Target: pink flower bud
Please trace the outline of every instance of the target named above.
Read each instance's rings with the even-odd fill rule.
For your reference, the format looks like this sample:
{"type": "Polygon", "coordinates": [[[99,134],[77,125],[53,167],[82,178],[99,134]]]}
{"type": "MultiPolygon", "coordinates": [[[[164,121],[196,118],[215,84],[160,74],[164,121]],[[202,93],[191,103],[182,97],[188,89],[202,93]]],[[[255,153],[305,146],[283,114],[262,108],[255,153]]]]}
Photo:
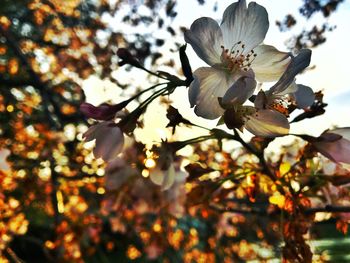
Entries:
{"type": "Polygon", "coordinates": [[[128,100],[121,103],[114,105],[110,105],[106,103],[104,103],[98,106],[97,107],[89,103],[83,102],[80,106],[80,110],[86,117],[95,119],[96,120],[109,120],[114,118],[117,112],[123,109],[129,102],[128,100]]]}
{"type": "Polygon", "coordinates": [[[130,64],[131,65],[140,68],[141,66],[140,62],[132,55],[128,49],[124,48],[119,48],[117,52],[118,57],[122,60],[119,62],[119,66],[122,66],[126,64],[130,64]]]}

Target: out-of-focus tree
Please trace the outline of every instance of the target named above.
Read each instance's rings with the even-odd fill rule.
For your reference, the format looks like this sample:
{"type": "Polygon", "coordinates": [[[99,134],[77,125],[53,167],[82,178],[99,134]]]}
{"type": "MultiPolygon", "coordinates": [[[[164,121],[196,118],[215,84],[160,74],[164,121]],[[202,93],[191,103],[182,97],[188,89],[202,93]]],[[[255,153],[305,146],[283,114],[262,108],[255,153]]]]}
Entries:
{"type": "MultiPolygon", "coordinates": [[[[299,33],[289,38],[287,42],[287,46],[291,49],[312,48],[317,46],[325,42],[327,38],[326,37],[327,32],[333,31],[336,27],[336,25],[331,25],[327,23],[329,22],[325,22],[321,25],[314,25],[309,29],[304,29],[299,33]]],[[[307,20],[319,13],[326,19],[334,13],[345,1],[343,0],[303,0],[303,5],[299,9],[299,14],[307,20]]],[[[298,19],[294,16],[288,13],[282,21],[275,21],[281,32],[291,30],[297,23],[298,19]]]]}
{"type": "Polygon", "coordinates": [[[11,168],[3,172],[1,178],[1,194],[6,196],[1,202],[1,209],[13,209],[13,212],[2,212],[1,221],[9,223],[1,226],[1,248],[10,258],[15,255],[12,249],[6,245],[11,243],[15,250],[21,251],[23,257],[34,261],[44,255],[47,259],[72,258],[81,258],[80,249],[76,248],[81,232],[72,228],[81,228],[82,222],[86,225],[93,221],[93,215],[98,212],[98,206],[92,204],[104,190],[101,184],[104,166],[101,161],[93,160],[77,135],[86,129],[86,120],[79,111],[79,107],[84,99],[82,88],[83,81],[93,75],[113,82],[121,89],[128,88],[112,77],[111,71],[118,69],[117,48],[126,47],[143,62],[147,59],[153,64],[162,54],[154,52],[154,46],[162,46],[165,40],[151,38],[149,33],[134,33],[127,37],[107,23],[103,22],[103,16],[115,16],[120,13],[125,12],[120,23],[134,27],[154,24],[170,34],[175,34],[168,24],[176,15],[174,10],[175,2],[169,1],[146,1],[142,7],[146,9],[147,16],[138,13],[139,4],[128,1],[119,1],[112,3],[105,1],[87,1],[73,0],[67,1],[37,0],[10,1],[6,0],[1,2],[0,13],[0,89],[1,149],[11,152],[7,158],[11,168]],[[77,215],[72,219],[66,204],[70,204],[77,215]],[[83,219],[78,214],[87,210],[90,210],[83,219]],[[164,17],[155,16],[160,10],[164,10],[164,17]],[[68,217],[72,224],[68,224],[68,217]]]}

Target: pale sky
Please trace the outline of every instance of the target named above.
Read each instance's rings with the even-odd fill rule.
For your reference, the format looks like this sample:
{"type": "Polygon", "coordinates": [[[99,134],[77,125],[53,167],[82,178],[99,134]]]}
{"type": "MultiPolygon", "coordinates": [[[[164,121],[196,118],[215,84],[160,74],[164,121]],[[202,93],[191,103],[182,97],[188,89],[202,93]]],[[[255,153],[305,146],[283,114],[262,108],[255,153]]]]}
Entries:
{"type": "MultiPolygon", "coordinates": [[[[297,83],[310,86],[314,91],[323,90],[325,95],[325,102],[329,103],[325,115],[291,125],[291,133],[307,133],[311,135],[319,135],[322,131],[335,125],[342,126],[350,126],[350,88],[349,83],[350,73],[348,64],[350,60],[350,54],[348,50],[350,43],[349,29],[350,25],[350,4],[346,2],[340,5],[340,9],[327,21],[332,25],[336,24],[337,28],[332,32],[327,33],[327,39],[326,43],[317,48],[313,49],[311,66],[316,65],[315,69],[308,71],[304,74],[297,77],[297,83]]],[[[290,13],[296,16],[298,23],[293,32],[299,33],[303,28],[309,28],[319,21],[318,26],[324,21],[321,15],[317,14],[308,21],[298,15],[298,8],[302,5],[302,0],[257,0],[256,2],[264,6],[269,13],[270,27],[266,37],[264,43],[274,46],[281,50],[286,50],[285,41],[291,36],[291,32],[281,33],[275,24],[275,20],[282,20],[286,14],[290,13]]],[[[207,0],[205,6],[199,6],[196,0],[179,0],[177,7],[178,15],[174,22],[173,27],[185,26],[189,28],[192,22],[196,19],[203,16],[210,16],[220,22],[224,9],[234,1],[220,0],[217,12],[213,12],[214,1],[207,0]]],[[[167,123],[164,110],[154,103],[145,117],[146,128],[136,133],[149,143],[160,140],[160,136],[169,138],[171,133],[164,128],[167,123]]],[[[88,101],[96,105],[110,99],[120,101],[120,94],[113,84],[101,81],[96,78],[91,78],[84,83],[84,88],[88,101]],[[101,85],[105,91],[101,93],[101,85]]],[[[181,87],[169,97],[174,101],[174,107],[178,108],[180,113],[195,123],[208,127],[215,127],[216,121],[210,121],[197,117],[189,106],[186,87],[181,87]]],[[[118,71],[113,73],[122,81],[132,77],[132,82],[140,84],[145,80],[140,77],[141,73],[137,69],[137,76],[131,73],[126,75],[118,71]]],[[[201,66],[206,66],[205,62],[201,61],[188,45],[187,53],[194,70],[201,66]]],[[[184,128],[179,137],[183,139],[198,135],[184,128]]],[[[113,18],[109,17],[105,20],[118,27],[117,17],[113,18]]],[[[183,41],[183,36],[179,36],[175,39],[183,41]]],[[[130,33],[131,28],[125,28],[125,32],[130,33]]],[[[154,35],[158,34],[155,28],[154,35]]],[[[117,30],[124,30],[122,27],[117,30]]]]}

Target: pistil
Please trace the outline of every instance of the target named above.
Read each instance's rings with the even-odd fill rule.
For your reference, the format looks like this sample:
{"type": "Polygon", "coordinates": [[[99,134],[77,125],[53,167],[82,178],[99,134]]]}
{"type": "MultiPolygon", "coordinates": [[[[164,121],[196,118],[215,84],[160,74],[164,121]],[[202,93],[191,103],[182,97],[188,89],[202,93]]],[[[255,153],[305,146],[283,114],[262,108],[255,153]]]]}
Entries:
{"type": "Polygon", "coordinates": [[[230,50],[225,48],[222,44],[221,48],[222,48],[221,60],[223,64],[226,69],[233,73],[234,72],[238,70],[241,70],[248,71],[251,66],[252,63],[257,56],[257,54],[253,51],[255,50],[250,50],[250,52],[245,55],[244,54],[245,48],[245,44],[240,41],[239,41],[233,45],[230,50]]]}

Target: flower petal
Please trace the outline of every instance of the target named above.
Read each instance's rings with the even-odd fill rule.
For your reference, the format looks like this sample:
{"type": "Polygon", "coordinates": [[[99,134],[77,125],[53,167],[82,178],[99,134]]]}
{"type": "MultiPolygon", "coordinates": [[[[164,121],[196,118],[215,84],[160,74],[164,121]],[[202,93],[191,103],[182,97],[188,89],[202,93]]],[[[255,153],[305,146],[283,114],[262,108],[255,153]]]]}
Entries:
{"type": "Polygon", "coordinates": [[[294,98],[296,102],[298,108],[304,109],[312,105],[315,99],[315,95],[313,91],[310,87],[300,84],[297,85],[298,88],[292,95],[294,98]]]}
{"type": "Polygon", "coordinates": [[[168,169],[169,170],[165,171],[164,178],[161,186],[161,190],[164,191],[168,190],[171,186],[172,187],[175,181],[175,175],[176,175],[174,166],[175,165],[171,164],[168,169]]]}
{"type": "Polygon", "coordinates": [[[80,110],[86,117],[95,119],[96,120],[109,120],[115,117],[116,113],[120,110],[125,106],[126,106],[128,101],[124,101],[124,102],[118,104],[112,105],[105,103],[103,103],[98,106],[97,107],[89,103],[83,102],[80,106],[80,110]]]}
{"type": "Polygon", "coordinates": [[[166,172],[162,170],[157,168],[157,169],[152,170],[150,173],[150,180],[155,184],[160,186],[161,185],[162,185],[164,178],[164,172],[166,172]]]}
{"type": "Polygon", "coordinates": [[[251,67],[255,74],[258,81],[262,82],[277,81],[282,75],[285,71],[289,64],[291,60],[289,53],[279,51],[275,47],[268,45],[259,45],[254,49],[254,53],[257,55],[252,63],[251,67]]]}
{"type": "Polygon", "coordinates": [[[256,96],[254,101],[254,105],[257,110],[264,109],[267,103],[267,98],[265,92],[262,90],[260,90],[256,96]]]}
{"type": "Polygon", "coordinates": [[[282,114],[273,110],[267,109],[265,110],[259,110],[253,115],[251,115],[245,125],[246,129],[255,135],[263,137],[275,137],[288,134],[289,132],[289,123],[286,117],[282,114]]]}
{"type": "Polygon", "coordinates": [[[163,170],[159,168],[157,168],[151,171],[150,174],[150,178],[153,183],[157,185],[161,186],[161,190],[164,191],[168,190],[174,183],[175,181],[175,169],[173,164],[171,164],[167,170],[163,170]]]}
{"type": "Polygon", "coordinates": [[[339,128],[332,130],[328,130],[321,134],[320,138],[325,138],[334,137],[334,135],[339,135],[343,137],[333,141],[325,140],[321,140],[312,142],[312,144],[318,152],[319,152],[331,160],[337,162],[350,163],[350,127],[345,127],[343,128],[339,128]]]}
{"type": "Polygon", "coordinates": [[[85,142],[88,142],[93,140],[96,139],[94,135],[96,131],[100,126],[101,125],[105,125],[101,123],[105,123],[106,122],[102,122],[100,123],[99,123],[89,127],[88,129],[82,136],[85,142]]]}
{"type": "Polygon", "coordinates": [[[122,150],[124,143],[124,137],[122,132],[120,128],[111,122],[104,122],[97,124],[95,128],[92,136],[96,139],[96,143],[93,151],[95,158],[101,158],[105,161],[109,161],[115,158],[122,150]]]}
{"type": "Polygon", "coordinates": [[[219,70],[214,68],[203,67],[198,69],[193,73],[194,79],[189,88],[189,99],[192,107],[196,105],[195,109],[195,113],[199,116],[208,119],[215,119],[221,116],[224,111],[221,107],[218,101],[218,97],[223,97],[227,90],[232,84],[234,80],[232,74],[228,74],[224,71],[219,70]]]}
{"type": "Polygon", "coordinates": [[[221,27],[223,33],[224,43],[226,48],[230,48],[236,43],[240,41],[245,45],[243,55],[248,53],[263,41],[268,30],[269,25],[268,16],[266,9],[254,2],[250,2],[247,9],[245,0],[241,0],[237,3],[234,3],[227,7],[224,13],[222,22],[221,27]]]}
{"type": "Polygon", "coordinates": [[[325,133],[334,133],[340,135],[345,139],[350,141],[350,127],[342,127],[344,128],[339,128],[328,131],[325,133]]]}
{"type": "Polygon", "coordinates": [[[254,78],[244,76],[240,78],[227,90],[227,91],[222,99],[222,103],[225,104],[231,104],[229,105],[238,104],[242,104],[253,95],[254,92],[257,84],[254,78]]]}
{"type": "Polygon", "coordinates": [[[319,152],[331,160],[335,162],[339,162],[350,163],[350,141],[346,139],[343,138],[334,142],[327,142],[323,141],[319,142],[314,142],[313,145],[316,149],[319,152]]]}
{"type": "Polygon", "coordinates": [[[277,94],[276,95],[275,97],[283,96],[289,94],[294,93],[298,90],[298,86],[295,82],[294,80],[288,87],[281,92],[277,94]]]}
{"type": "Polygon", "coordinates": [[[11,169],[11,168],[8,162],[7,163],[7,158],[10,154],[11,153],[8,149],[2,148],[0,148],[0,170],[7,170],[11,169]]]}
{"type": "Polygon", "coordinates": [[[279,95],[277,94],[281,93],[291,85],[294,80],[295,76],[307,67],[309,66],[311,58],[311,50],[307,49],[302,49],[296,57],[293,57],[285,72],[284,73],[278,81],[269,91],[270,94],[279,95]]]}
{"type": "Polygon", "coordinates": [[[185,37],[185,41],[190,44],[198,56],[203,60],[209,65],[213,65],[222,62],[220,61],[221,51],[221,46],[223,42],[222,32],[217,22],[211,18],[206,17],[202,17],[194,21],[191,26],[190,30],[187,30],[184,35],[185,37]]]}

